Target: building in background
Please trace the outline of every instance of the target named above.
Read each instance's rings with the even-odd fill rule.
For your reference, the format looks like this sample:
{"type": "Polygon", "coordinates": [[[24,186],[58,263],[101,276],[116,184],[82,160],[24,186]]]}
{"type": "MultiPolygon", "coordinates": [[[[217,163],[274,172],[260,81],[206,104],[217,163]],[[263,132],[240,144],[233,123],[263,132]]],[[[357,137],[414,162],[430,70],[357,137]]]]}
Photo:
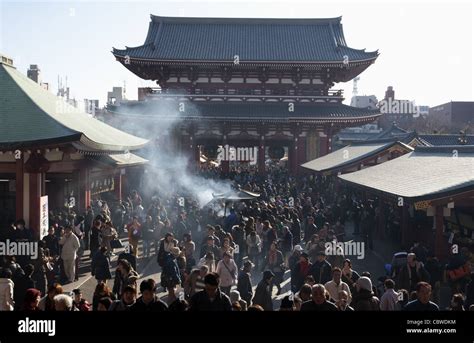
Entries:
{"type": "Polygon", "coordinates": [[[447,132],[452,133],[456,133],[460,130],[470,130],[474,129],[474,102],[470,101],[452,101],[447,103],[432,107],[429,110],[429,119],[439,124],[440,126],[445,127],[447,132]]]}
{"type": "Polygon", "coordinates": [[[99,105],[99,100],[95,99],[84,99],[84,110],[85,112],[94,116],[100,110],[99,105]]]}
{"type": "Polygon", "coordinates": [[[375,95],[368,95],[360,96],[356,95],[358,96],[353,96],[351,100],[351,106],[360,108],[364,108],[376,110],[377,108],[378,101],[375,95]]]}
{"type": "Polygon", "coordinates": [[[412,127],[414,123],[414,118],[419,116],[418,108],[414,101],[409,100],[397,99],[395,97],[395,92],[392,86],[388,86],[383,100],[379,101],[377,107],[382,115],[378,121],[379,126],[384,130],[390,127],[394,123],[403,128],[408,129],[412,127]]]}
{"type": "Polygon", "coordinates": [[[108,92],[107,95],[107,104],[113,105],[116,104],[120,104],[124,99],[125,101],[125,95],[124,88],[122,87],[113,87],[111,92],[108,92]]]}
{"type": "Polygon", "coordinates": [[[46,90],[50,90],[49,83],[43,83],[41,79],[41,72],[38,66],[39,65],[33,64],[32,63],[27,71],[27,77],[29,78],[43,87],[46,90]]]}

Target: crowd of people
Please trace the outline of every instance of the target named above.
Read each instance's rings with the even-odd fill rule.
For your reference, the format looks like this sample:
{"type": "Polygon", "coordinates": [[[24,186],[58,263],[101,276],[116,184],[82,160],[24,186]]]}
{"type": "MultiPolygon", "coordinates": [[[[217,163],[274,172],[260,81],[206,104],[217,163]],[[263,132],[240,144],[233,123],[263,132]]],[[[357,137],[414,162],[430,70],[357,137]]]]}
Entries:
{"type": "MultiPolygon", "coordinates": [[[[83,215],[79,215],[70,210],[50,213],[50,232],[39,242],[40,252],[35,260],[22,256],[4,256],[1,261],[0,280],[0,310],[51,311],[197,311],[214,310],[255,311],[312,311],[316,310],[351,311],[439,310],[437,291],[449,272],[461,268],[467,269],[460,277],[450,279],[453,292],[450,310],[474,310],[474,278],[469,269],[470,252],[464,250],[444,266],[419,242],[414,245],[399,266],[392,262],[391,270],[381,277],[363,270],[355,271],[349,258],[341,253],[330,254],[325,247],[327,243],[344,241],[349,225],[369,249],[374,249],[374,230],[378,213],[377,202],[361,198],[346,189],[342,190],[328,178],[305,176],[297,179],[278,169],[263,175],[251,172],[232,172],[223,176],[216,169],[201,170],[201,177],[226,179],[234,188],[251,191],[261,195],[256,199],[238,202],[228,202],[224,199],[217,199],[202,207],[192,193],[156,194],[145,199],[135,190],[128,198],[111,205],[96,198],[83,215]],[[91,274],[98,282],[92,299],[86,299],[80,289],[74,289],[72,294],[64,294],[62,285],[77,281],[82,258],[88,250],[91,274]],[[137,262],[139,258],[155,260],[161,268],[160,280],[146,279],[138,283],[137,262]],[[125,235],[128,242],[126,249],[118,256],[115,271],[111,270],[111,257],[115,256],[114,250],[122,247],[125,235]],[[289,277],[289,293],[282,297],[278,309],[273,298],[283,293],[285,277],[289,277]],[[158,297],[159,287],[167,293],[165,298],[158,297]],[[108,285],[108,280],[114,283],[112,289],[108,285]],[[261,280],[254,285],[255,278],[261,280]]],[[[19,219],[1,238],[15,241],[33,240],[33,233],[19,219]]]]}

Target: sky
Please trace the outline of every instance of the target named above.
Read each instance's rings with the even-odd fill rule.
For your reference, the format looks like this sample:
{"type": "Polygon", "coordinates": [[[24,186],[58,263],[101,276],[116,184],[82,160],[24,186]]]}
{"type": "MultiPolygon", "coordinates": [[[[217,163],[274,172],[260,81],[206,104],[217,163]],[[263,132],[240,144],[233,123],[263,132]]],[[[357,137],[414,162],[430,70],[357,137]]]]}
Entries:
{"type": "MultiPolygon", "coordinates": [[[[52,1],[48,2],[0,0],[0,53],[13,58],[15,66],[25,74],[29,64],[38,64],[43,82],[48,82],[53,92],[57,91],[59,75],[67,83],[75,99],[99,99],[101,107],[105,104],[107,93],[114,86],[126,85],[127,99],[137,99],[137,87],[156,86],[153,82],[141,80],[122,66],[111,53],[112,47],[121,48],[141,45],[145,39],[151,14],[163,16],[297,18],[324,18],[341,16],[346,40],[349,47],[370,51],[378,50],[380,54],[376,62],[360,75],[358,86],[358,95],[376,95],[380,101],[388,85],[393,86],[396,98],[415,101],[416,105],[434,106],[451,101],[474,101],[474,40],[473,27],[474,7],[471,0],[453,1],[426,0],[370,1],[262,0],[243,1],[227,0],[203,1],[194,0],[180,1],[163,0],[145,1],[52,1]]],[[[348,104],[352,95],[353,82],[335,84],[334,89],[343,89],[348,104]]]]}

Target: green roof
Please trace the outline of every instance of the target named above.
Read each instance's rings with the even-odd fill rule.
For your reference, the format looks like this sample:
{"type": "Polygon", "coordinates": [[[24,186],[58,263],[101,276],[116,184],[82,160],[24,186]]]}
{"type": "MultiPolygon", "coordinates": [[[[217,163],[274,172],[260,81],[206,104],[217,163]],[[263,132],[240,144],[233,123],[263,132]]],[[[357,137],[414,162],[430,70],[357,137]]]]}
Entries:
{"type": "Polygon", "coordinates": [[[116,129],[82,112],[28,78],[11,65],[0,63],[0,149],[5,150],[27,147],[35,147],[67,143],[71,143],[80,151],[100,153],[118,153],[138,149],[144,146],[148,141],[116,129]]]}
{"type": "Polygon", "coordinates": [[[238,55],[241,63],[252,62],[307,63],[335,63],[342,64],[346,56],[349,63],[356,62],[373,62],[378,56],[378,51],[368,52],[363,49],[354,49],[347,46],[344,35],[340,17],[334,18],[310,19],[220,18],[205,18],[161,17],[152,15],[147,36],[143,45],[124,49],[113,49],[113,55],[123,57],[128,56],[132,59],[141,59],[157,61],[191,61],[230,62],[234,60],[234,56],[238,55]]]}

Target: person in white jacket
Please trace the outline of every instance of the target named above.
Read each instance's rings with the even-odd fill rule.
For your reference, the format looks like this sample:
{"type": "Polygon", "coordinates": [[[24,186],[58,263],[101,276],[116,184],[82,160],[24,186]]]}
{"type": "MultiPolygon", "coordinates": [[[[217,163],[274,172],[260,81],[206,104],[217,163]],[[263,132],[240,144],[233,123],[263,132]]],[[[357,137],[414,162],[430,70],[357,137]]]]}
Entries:
{"type": "Polygon", "coordinates": [[[238,268],[235,262],[232,258],[230,252],[225,252],[223,255],[223,259],[219,261],[217,265],[216,272],[220,278],[220,282],[219,286],[221,291],[227,295],[230,296],[231,287],[235,284],[237,280],[238,268]]]}
{"type": "Polygon", "coordinates": [[[0,272],[0,311],[14,311],[14,299],[13,301],[14,284],[11,278],[11,274],[10,270],[6,269],[1,269],[0,272]]]}
{"type": "Polygon", "coordinates": [[[342,273],[340,268],[336,267],[334,268],[333,269],[333,279],[325,284],[324,286],[329,293],[330,297],[335,301],[333,302],[337,302],[339,301],[340,291],[344,290],[345,291],[346,291],[348,295],[347,304],[349,305],[351,301],[351,292],[349,287],[346,283],[341,280],[341,277],[342,273]]]}
{"type": "Polygon", "coordinates": [[[80,246],[80,242],[76,235],[72,233],[72,227],[66,227],[65,232],[58,243],[62,246],[61,254],[61,258],[63,261],[63,265],[66,276],[69,282],[74,282],[75,278],[75,260],[77,256],[77,252],[80,246]]]}

